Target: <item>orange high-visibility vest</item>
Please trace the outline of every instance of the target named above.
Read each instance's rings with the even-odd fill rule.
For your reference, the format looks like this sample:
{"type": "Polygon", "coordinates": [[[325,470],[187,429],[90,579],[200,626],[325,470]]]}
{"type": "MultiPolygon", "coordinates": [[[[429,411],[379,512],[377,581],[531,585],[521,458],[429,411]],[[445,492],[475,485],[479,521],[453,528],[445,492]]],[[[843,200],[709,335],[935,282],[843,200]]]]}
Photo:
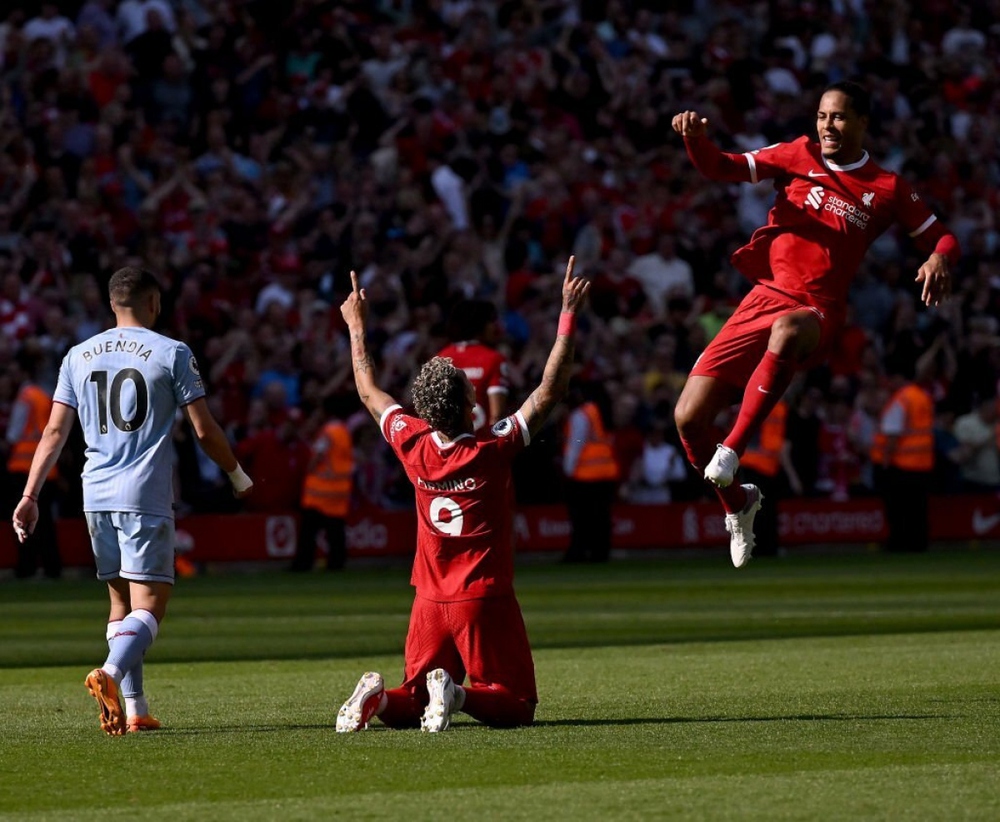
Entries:
{"type": "MultiPolygon", "coordinates": [[[[934,408],[933,400],[928,392],[914,384],[906,384],[895,393],[883,409],[883,417],[893,405],[897,403],[903,407],[906,421],[904,431],[896,438],[896,445],[889,457],[889,464],[902,470],[913,471],[932,471],[934,462],[934,440],[933,436],[934,408]]],[[[888,437],[880,431],[875,435],[870,452],[871,461],[877,466],[883,464],[888,437]]]]}
{"type": "Polygon", "coordinates": [[[778,474],[781,464],[781,453],[785,438],[787,414],[787,405],[782,399],[774,408],[762,424],[757,442],[750,445],[740,459],[740,465],[772,478],[778,474]]]}
{"type": "MultiPolygon", "coordinates": [[[[35,384],[24,384],[16,397],[16,404],[23,404],[28,413],[24,428],[17,442],[12,445],[7,464],[7,472],[27,475],[30,470],[32,459],[40,441],[52,409],[52,400],[46,392],[35,384]]],[[[52,479],[58,475],[54,466],[47,478],[52,479]]]]}
{"type": "Polygon", "coordinates": [[[342,422],[335,421],[325,424],[320,436],[326,450],[305,477],[301,501],[302,507],[317,510],[328,516],[342,518],[347,516],[351,498],[354,463],[353,448],[350,432],[342,422]]]}
{"type": "MultiPolygon", "coordinates": [[[[572,480],[589,482],[596,481],[615,481],[619,479],[619,470],[615,458],[611,439],[605,430],[597,405],[589,401],[579,408],[586,415],[590,424],[590,433],[588,441],[584,444],[571,477],[572,480]]],[[[567,422],[566,431],[568,440],[569,423],[567,422]]]]}

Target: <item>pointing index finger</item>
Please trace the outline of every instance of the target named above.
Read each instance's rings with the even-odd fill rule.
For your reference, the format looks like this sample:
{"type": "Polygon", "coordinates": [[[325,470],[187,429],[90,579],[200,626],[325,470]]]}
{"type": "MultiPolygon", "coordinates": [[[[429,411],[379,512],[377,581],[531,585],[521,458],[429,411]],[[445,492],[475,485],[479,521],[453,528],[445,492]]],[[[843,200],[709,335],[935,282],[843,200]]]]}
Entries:
{"type": "Polygon", "coordinates": [[[352,290],[356,295],[359,291],[358,280],[356,272],[353,269],[350,273],[352,285],[352,290]]]}
{"type": "Polygon", "coordinates": [[[565,277],[564,281],[568,283],[572,278],[573,271],[575,263],[575,256],[570,255],[566,269],[565,277]]]}

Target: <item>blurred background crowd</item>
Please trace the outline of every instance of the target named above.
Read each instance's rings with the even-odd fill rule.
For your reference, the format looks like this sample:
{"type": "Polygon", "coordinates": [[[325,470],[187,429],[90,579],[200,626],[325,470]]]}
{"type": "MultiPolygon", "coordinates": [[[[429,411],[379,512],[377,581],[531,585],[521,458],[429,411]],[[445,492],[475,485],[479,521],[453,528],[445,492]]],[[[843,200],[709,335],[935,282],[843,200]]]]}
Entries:
{"type": "MultiPolygon", "coordinates": [[[[694,171],[669,121],[679,110],[698,109],[722,148],[739,152],[813,132],[816,101],[828,82],[859,78],[874,94],[869,149],[879,163],[909,178],[958,236],[964,251],[951,301],[924,310],[913,279],[921,260],[903,232],[889,231],[871,250],[851,291],[851,319],[828,365],[798,379],[787,397],[779,457],[784,493],[842,498],[872,489],[871,443],[895,373],[920,381],[936,400],[936,491],[997,489],[997,387],[1000,376],[1000,270],[997,223],[1000,170],[1000,2],[822,0],[769,2],[592,0],[285,0],[4,0],[0,18],[0,425],[7,429],[19,389],[30,382],[50,391],[67,348],[112,324],[105,282],[122,265],[139,263],[158,274],[168,293],[159,330],[188,342],[200,360],[211,403],[258,485],[248,510],[296,511],[312,438],[331,417],[344,419],[355,440],[355,504],[411,505],[410,486],[357,402],[339,308],[354,268],[368,293],[383,387],[403,398],[417,366],[448,343],[449,317],[476,300],[495,305],[499,324],[489,338],[507,359],[510,410],[535,386],[555,334],[562,270],[570,253],[593,283],[591,309],[580,325],[576,395],[595,401],[614,440],[622,498],[655,503],[702,496],[677,447],[671,410],[690,366],[748,288],[728,258],[767,217],[773,186],[709,184],[694,171]]],[[[179,424],[176,437],[182,511],[232,510],[228,486],[179,424]]],[[[517,469],[520,502],[562,500],[563,416],[554,420],[517,469]]],[[[81,446],[67,449],[57,486],[62,514],[78,511],[81,446]]]]}

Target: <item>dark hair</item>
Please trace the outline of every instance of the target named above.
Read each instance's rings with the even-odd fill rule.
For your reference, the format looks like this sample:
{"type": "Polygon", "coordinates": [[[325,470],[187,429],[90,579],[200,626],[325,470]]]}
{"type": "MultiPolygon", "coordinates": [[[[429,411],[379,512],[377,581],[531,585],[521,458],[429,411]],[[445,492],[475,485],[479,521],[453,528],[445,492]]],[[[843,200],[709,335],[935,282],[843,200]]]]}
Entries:
{"type": "Polygon", "coordinates": [[[467,402],[466,385],[462,371],[455,366],[450,358],[442,357],[435,357],[424,364],[412,386],[412,395],[414,408],[418,416],[433,428],[452,438],[466,432],[464,426],[464,415],[467,402]]]}
{"type": "Polygon", "coordinates": [[[118,270],[111,277],[108,285],[110,300],[116,305],[128,308],[135,308],[139,302],[151,293],[160,291],[160,285],[156,277],[147,270],[129,266],[118,270]]]}
{"type": "Polygon", "coordinates": [[[489,325],[496,322],[498,318],[497,308],[492,302],[485,300],[462,300],[454,305],[449,316],[447,326],[449,338],[455,342],[465,341],[481,337],[489,325]]]}
{"type": "Polygon", "coordinates": [[[843,94],[849,99],[851,109],[860,117],[869,117],[871,112],[871,95],[865,87],[853,81],[839,81],[829,85],[824,89],[823,94],[830,92],[839,92],[843,94]]]}

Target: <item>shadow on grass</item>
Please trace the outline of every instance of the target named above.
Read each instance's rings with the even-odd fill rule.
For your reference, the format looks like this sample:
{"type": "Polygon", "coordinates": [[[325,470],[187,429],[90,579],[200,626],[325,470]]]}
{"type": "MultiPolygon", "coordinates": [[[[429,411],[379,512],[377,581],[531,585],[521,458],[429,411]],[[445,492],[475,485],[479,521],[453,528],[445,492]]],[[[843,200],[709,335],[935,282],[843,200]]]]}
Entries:
{"type": "MultiPolygon", "coordinates": [[[[938,719],[956,719],[958,715],[946,714],[857,715],[853,714],[793,714],[795,715],[744,717],[642,717],[581,719],[567,718],[535,721],[531,727],[538,728],[576,727],[614,727],[700,723],[814,722],[899,721],[918,721],[938,719]]],[[[237,725],[214,727],[174,727],[161,729],[156,735],[173,736],[190,736],[236,734],[264,734],[303,731],[329,731],[335,734],[335,723],[325,724],[237,725]]],[[[477,722],[461,721],[451,726],[449,733],[474,730],[487,727],[477,722]]],[[[374,724],[364,733],[401,731],[419,732],[417,728],[407,729],[392,729],[380,724],[374,724]]],[[[493,731],[522,731],[526,728],[494,728],[493,731]]]]}
{"type": "Polygon", "coordinates": [[[533,727],[577,727],[686,724],[691,723],[730,723],[840,721],[916,721],[932,719],[953,719],[958,717],[948,714],[895,715],[800,714],[794,715],[755,717],[654,717],[583,719],[561,719],[536,721],[533,727]]]}
{"type": "Polygon", "coordinates": [[[335,722],[324,724],[247,725],[216,726],[208,727],[165,727],[156,732],[156,736],[188,736],[232,734],[263,734],[297,732],[295,731],[335,730],[335,722]]]}

